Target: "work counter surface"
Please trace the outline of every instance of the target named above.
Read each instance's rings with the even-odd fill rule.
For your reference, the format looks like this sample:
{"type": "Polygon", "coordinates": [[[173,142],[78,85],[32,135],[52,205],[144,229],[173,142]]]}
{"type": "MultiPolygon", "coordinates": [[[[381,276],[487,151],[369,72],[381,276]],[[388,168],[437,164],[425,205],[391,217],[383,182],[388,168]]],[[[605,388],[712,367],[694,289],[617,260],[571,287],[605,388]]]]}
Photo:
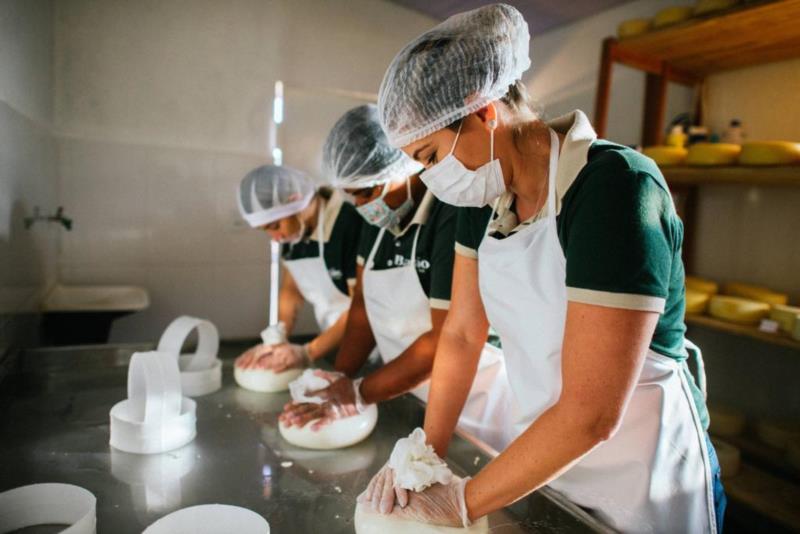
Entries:
{"type": "MultiPolygon", "coordinates": [[[[289,398],[288,393],[268,394],[251,392],[237,387],[232,376],[233,359],[245,346],[225,343],[221,349],[224,376],[222,389],[197,400],[197,438],[181,449],[157,455],[133,455],[109,447],[109,409],[126,396],[127,365],[133,351],[152,349],[147,346],[102,346],[30,350],[23,354],[17,370],[0,385],[0,491],[32,483],[59,482],[74,484],[92,491],[97,498],[98,533],[135,534],[169,512],[195,504],[222,503],[248,508],[268,519],[273,533],[352,533],[355,500],[375,472],[384,464],[395,442],[423,423],[424,405],[409,395],[381,404],[378,424],[370,438],[355,446],[337,451],[313,451],[295,448],[279,437],[276,419],[289,398]]],[[[603,531],[603,527],[587,514],[547,488],[490,517],[492,533],[603,531]]],[[[490,460],[489,453],[467,438],[455,436],[447,460],[455,474],[474,475],[490,460]]]]}

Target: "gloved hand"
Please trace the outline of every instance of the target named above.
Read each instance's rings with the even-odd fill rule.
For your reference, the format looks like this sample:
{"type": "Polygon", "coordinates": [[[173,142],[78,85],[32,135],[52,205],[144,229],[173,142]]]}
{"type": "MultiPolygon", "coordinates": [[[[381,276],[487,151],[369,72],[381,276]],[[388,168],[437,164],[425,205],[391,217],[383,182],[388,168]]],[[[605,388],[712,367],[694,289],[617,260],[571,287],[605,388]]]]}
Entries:
{"type": "Polygon", "coordinates": [[[286,425],[303,427],[311,421],[318,419],[312,426],[312,430],[316,431],[335,420],[359,414],[366,408],[359,391],[361,379],[353,380],[340,373],[333,373],[320,370],[315,370],[314,374],[327,380],[330,385],[326,388],[306,393],[309,397],[314,396],[322,399],[322,403],[303,403],[289,402],[284,407],[284,411],[278,419],[286,425]]]}
{"type": "Polygon", "coordinates": [[[285,343],[278,345],[272,346],[271,353],[265,353],[256,364],[257,367],[271,370],[276,373],[282,372],[288,369],[300,368],[307,367],[310,363],[308,353],[304,345],[285,343]]]}
{"type": "Polygon", "coordinates": [[[408,502],[405,507],[395,507],[390,515],[399,519],[452,527],[468,527],[471,523],[468,517],[465,500],[465,486],[470,477],[464,478],[453,477],[452,481],[445,485],[437,483],[421,492],[410,492],[408,502]]]}
{"type": "Polygon", "coordinates": [[[262,358],[272,353],[273,347],[270,345],[259,344],[249,349],[237,358],[236,358],[234,366],[243,369],[255,369],[262,358]]]}
{"type": "Polygon", "coordinates": [[[367,504],[375,511],[384,514],[389,514],[393,511],[396,501],[402,509],[408,504],[409,498],[409,491],[396,485],[395,482],[395,472],[387,463],[372,478],[365,491],[358,496],[357,501],[361,503],[367,504]]]}

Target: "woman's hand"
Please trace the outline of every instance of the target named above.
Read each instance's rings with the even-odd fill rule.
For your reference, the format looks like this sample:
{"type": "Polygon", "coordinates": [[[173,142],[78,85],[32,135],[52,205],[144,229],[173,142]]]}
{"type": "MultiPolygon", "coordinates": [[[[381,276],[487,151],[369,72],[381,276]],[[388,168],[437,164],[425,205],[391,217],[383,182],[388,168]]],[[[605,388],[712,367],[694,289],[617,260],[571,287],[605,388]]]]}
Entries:
{"type": "Polygon", "coordinates": [[[463,479],[454,477],[451,483],[445,485],[437,483],[421,492],[409,492],[407,505],[403,507],[395,507],[390,515],[400,519],[451,527],[468,527],[470,523],[467,512],[465,500],[465,489],[468,478],[463,479]]]}
{"type": "Polygon", "coordinates": [[[269,345],[259,344],[249,349],[240,356],[236,358],[234,365],[241,369],[253,369],[257,368],[263,358],[269,356],[273,350],[273,346],[269,345]]]}
{"type": "Polygon", "coordinates": [[[387,464],[374,475],[365,491],[360,494],[357,499],[358,502],[369,504],[374,511],[384,514],[390,514],[393,510],[396,502],[401,508],[407,506],[409,499],[409,491],[395,485],[395,474],[393,469],[387,464]]]}
{"type": "Polygon", "coordinates": [[[278,345],[272,346],[271,353],[264,354],[258,361],[258,367],[271,370],[276,373],[280,373],[289,369],[302,368],[308,366],[309,362],[308,354],[304,346],[296,344],[285,343],[278,345]]]}
{"type": "Polygon", "coordinates": [[[330,385],[326,388],[308,393],[307,396],[315,396],[323,399],[323,403],[299,403],[291,402],[286,404],[279,420],[288,426],[294,426],[303,427],[310,422],[316,420],[310,429],[316,431],[335,420],[359,414],[363,410],[363,406],[359,408],[360,403],[356,389],[360,383],[338,373],[332,373],[318,370],[314,373],[329,381],[330,385]]]}

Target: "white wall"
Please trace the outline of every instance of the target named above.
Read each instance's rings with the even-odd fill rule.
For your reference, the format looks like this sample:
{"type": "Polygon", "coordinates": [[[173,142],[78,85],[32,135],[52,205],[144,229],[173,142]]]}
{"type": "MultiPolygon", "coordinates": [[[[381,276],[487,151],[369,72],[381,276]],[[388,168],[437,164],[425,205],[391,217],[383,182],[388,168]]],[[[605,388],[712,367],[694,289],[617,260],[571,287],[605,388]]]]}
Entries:
{"type": "Polygon", "coordinates": [[[0,5],[0,357],[6,347],[15,343],[17,318],[22,314],[31,315],[37,310],[42,296],[55,280],[57,246],[60,229],[56,226],[38,223],[29,230],[24,229],[23,220],[37,206],[49,213],[57,208],[56,149],[52,129],[52,4],[50,0],[4,0],[0,5]]]}
{"type": "MultiPolygon", "coordinates": [[[[151,309],[116,322],[112,340],[153,340],[174,316],[185,313],[213,319],[225,337],[255,336],[266,323],[268,297],[268,238],[242,226],[233,194],[240,179],[252,168],[267,161],[267,121],[275,79],[286,83],[286,119],[281,136],[285,163],[319,173],[319,149],[328,130],[338,116],[361,100],[322,93],[321,88],[375,93],[385,68],[399,47],[432,24],[432,20],[385,1],[350,0],[344,10],[341,2],[318,0],[278,0],[192,1],[62,0],[56,4],[55,37],[55,115],[58,128],[62,201],[75,218],[75,230],[65,237],[59,270],[65,282],[139,284],[151,291],[151,309]]],[[[314,330],[313,320],[306,316],[299,330],[314,330]]]]}

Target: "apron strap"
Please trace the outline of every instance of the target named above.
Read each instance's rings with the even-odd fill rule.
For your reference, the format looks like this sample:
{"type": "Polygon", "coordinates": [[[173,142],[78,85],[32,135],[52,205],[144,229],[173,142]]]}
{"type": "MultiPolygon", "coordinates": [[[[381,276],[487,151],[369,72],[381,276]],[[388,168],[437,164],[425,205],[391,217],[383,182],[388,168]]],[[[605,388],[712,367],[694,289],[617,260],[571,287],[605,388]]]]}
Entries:
{"type": "Polygon", "coordinates": [[[694,360],[697,375],[696,378],[698,388],[701,390],[704,398],[707,398],[707,384],[705,367],[701,349],[695,344],[688,339],[684,338],[684,347],[688,354],[689,359],[694,360]]]}
{"type": "Polygon", "coordinates": [[[379,246],[385,233],[386,228],[382,228],[380,231],[372,248],[365,264],[365,270],[372,270],[374,263],[374,257],[379,246]]]}
{"type": "Polygon", "coordinates": [[[420,223],[417,228],[412,247],[411,259],[411,263],[416,269],[416,257],[417,245],[422,225],[420,223]]]}
{"type": "Polygon", "coordinates": [[[325,209],[327,206],[327,202],[320,197],[320,204],[318,210],[317,233],[319,254],[320,258],[324,261],[324,236],[325,238],[324,221],[325,220],[324,213],[325,209]]]}

